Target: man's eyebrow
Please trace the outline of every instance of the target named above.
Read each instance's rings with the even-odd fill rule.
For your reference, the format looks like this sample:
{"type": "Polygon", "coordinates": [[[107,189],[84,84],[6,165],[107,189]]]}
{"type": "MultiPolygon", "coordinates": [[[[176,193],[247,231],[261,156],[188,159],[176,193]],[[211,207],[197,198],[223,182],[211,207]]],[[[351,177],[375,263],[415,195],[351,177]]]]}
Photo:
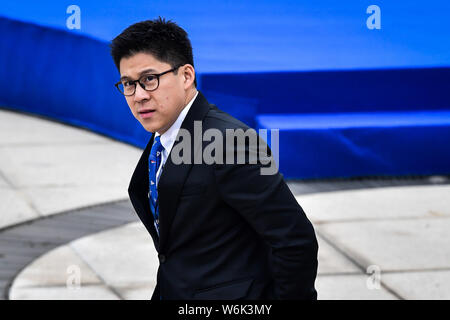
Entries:
{"type": "MultiPolygon", "coordinates": [[[[139,77],[143,75],[143,74],[150,73],[156,73],[156,70],[151,68],[143,70],[139,73],[139,77]]],[[[127,79],[125,80],[131,79],[131,78],[125,75],[120,78],[121,81],[127,79]]]]}

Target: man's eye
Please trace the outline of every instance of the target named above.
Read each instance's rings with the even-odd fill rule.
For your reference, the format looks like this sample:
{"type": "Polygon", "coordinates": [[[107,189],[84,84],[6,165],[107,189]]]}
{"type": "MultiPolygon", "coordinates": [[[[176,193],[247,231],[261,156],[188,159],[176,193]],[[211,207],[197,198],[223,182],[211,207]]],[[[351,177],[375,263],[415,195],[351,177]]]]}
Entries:
{"type": "Polygon", "coordinates": [[[157,78],[153,75],[148,75],[147,77],[146,75],[143,79],[143,81],[149,83],[147,82],[151,82],[155,80],[157,78]]]}
{"type": "Polygon", "coordinates": [[[133,82],[129,81],[128,82],[124,82],[123,85],[125,87],[133,86],[133,82]]]}

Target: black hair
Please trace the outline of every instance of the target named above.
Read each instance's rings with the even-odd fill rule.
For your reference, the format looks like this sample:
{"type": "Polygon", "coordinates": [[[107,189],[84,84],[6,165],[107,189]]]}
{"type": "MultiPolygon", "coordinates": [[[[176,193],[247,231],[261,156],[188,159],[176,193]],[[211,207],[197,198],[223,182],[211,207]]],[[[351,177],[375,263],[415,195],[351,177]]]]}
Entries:
{"type": "MultiPolygon", "coordinates": [[[[181,65],[190,64],[194,67],[192,48],[187,32],[172,21],[160,17],[153,20],[148,20],[136,23],[126,28],[123,32],[113,39],[110,45],[112,57],[117,68],[120,72],[120,60],[125,57],[129,57],[137,53],[142,52],[149,53],[159,60],[166,63],[170,64],[172,68],[181,65]]],[[[194,85],[197,86],[196,79],[194,79],[194,85]]]]}

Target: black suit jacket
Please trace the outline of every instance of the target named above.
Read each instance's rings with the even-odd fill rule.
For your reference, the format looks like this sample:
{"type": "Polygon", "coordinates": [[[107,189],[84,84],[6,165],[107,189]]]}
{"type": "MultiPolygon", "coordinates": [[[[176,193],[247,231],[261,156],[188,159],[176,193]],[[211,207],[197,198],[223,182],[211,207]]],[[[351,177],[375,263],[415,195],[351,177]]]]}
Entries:
{"type": "MultiPolygon", "coordinates": [[[[170,155],[163,169],[158,185],[160,224],[160,238],[156,233],[149,205],[148,158],[153,142],[153,135],[139,160],[128,189],[131,201],[137,213],[153,239],[160,261],[157,276],[157,283],[152,299],[221,299],[316,299],[317,295],[314,285],[317,269],[317,256],[318,246],[313,227],[287,186],[279,172],[273,175],[260,175],[261,164],[193,164],[174,164],[170,155]]],[[[208,102],[200,91],[181,126],[193,134],[195,121],[202,121],[202,130],[216,128],[225,134],[226,129],[249,129],[246,125],[208,102]]],[[[200,143],[201,148],[193,143],[191,153],[192,160],[195,153],[201,152],[208,143],[200,143]]],[[[174,147],[181,141],[175,141],[174,147]]]]}

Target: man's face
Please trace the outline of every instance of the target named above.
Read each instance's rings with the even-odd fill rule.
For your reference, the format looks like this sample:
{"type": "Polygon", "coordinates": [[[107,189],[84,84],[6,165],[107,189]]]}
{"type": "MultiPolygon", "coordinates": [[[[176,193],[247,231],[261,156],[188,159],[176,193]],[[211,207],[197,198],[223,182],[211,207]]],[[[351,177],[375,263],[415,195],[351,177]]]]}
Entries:
{"type": "MultiPolygon", "coordinates": [[[[183,67],[180,67],[176,75],[173,71],[163,75],[159,79],[159,85],[156,90],[151,92],[144,90],[137,82],[135,94],[131,96],[126,96],[126,100],[134,116],[148,132],[157,132],[162,134],[171,127],[186,104],[187,93],[186,89],[186,80],[182,71],[183,67]],[[148,114],[141,111],[147,111],[151,110],[148,114]]],[[[157,74],[172,69],[170,64],[157,60],[153,55],[145,53],[138,53],[129,57],[120,59],[120,69],[121,77],[126,77],[130,80],[138,80],[142,75],[151,74],[157,74]]]]}

